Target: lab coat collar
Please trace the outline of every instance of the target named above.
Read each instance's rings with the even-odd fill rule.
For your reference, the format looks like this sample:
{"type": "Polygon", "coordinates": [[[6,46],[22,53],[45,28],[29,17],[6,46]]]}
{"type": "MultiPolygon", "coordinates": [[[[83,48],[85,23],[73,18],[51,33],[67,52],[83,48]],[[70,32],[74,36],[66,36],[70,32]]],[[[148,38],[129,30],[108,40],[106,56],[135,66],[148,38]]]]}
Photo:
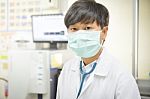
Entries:
{"type": "Polygon", "coordinates": [[[77,55],[75,58],[75,61],[72,61],[72,63],[71,70],[75,72],[78,71],[79,71],[80,65],[80,60],[81,60],[77,55]]]}
{"type": "MultiPolygon", "coordinates": [[[[103,50],[100,56],[99,55],[99,59],[97,61],[97,65],[95,69],[94,74],[98,76],[107,76],[107,75],[109,71],[111,66],[110,67],[110,62],[111,60],[106,48],[103,48],[103,50]]],[[[77,57],[76,60],[77,61],[71,64],[73,64],[71,68],[71,70],[76,72],[77,70],[79,72],[80,71],[79,66],[80,68],[80,64],[81,58],[77,57]]]]}
{"type": "Polygon", "coordinates": [[[104,48],[100,56],[99,55],[99,59],[97,61],[97,65],[95,69],[94,74],[98,76],[104,76],[104,77],[108,75],[109,72],[111,67],[111,54],[110,56],[106,48],[104,48]]]}

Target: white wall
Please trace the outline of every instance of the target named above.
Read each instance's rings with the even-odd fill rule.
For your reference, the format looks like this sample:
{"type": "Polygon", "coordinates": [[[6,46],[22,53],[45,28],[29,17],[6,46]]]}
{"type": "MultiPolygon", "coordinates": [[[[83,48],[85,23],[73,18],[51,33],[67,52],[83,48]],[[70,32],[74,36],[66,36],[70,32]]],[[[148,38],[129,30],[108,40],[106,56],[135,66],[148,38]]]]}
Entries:
{"type": "Polygon", "coordinates": [[[150,0],[140,0],[139,11],[139,43],[138,52],[139,50],[138,57],[138,73],[139,79],[150,79],[150,73],[149,75],[150,71],[150,18],[149,20],[150,16],[150,0]]]}
{"type": "Polygon", "coordinates": [[[125,65],[124,67],[130,71],[132,71],[132,0],[102,0],[98,0],[96,1],[106,6],[108,9],[110,13],[110,19],[108,35],[107,37],[105,46],[108,48],[111,53],[112,54],[125,65]]]}

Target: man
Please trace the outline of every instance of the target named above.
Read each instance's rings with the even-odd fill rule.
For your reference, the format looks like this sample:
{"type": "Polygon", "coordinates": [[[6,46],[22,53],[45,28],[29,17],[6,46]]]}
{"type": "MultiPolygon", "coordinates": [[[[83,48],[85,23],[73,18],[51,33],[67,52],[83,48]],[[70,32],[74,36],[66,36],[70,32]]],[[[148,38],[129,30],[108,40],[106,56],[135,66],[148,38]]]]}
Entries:
{"type": "Polygon", "coordinates": [[[135,80],[131,74],[122,69],[122,65],[113,57],[111,56],[103,46],[105,39],[107,35],[109,19],[109,13],[106,7],[94,1],[88,0],[79,0],[72,4],[72,5],[66,14],[64,21],[68,31],[68,46],[75,52],[78,57],[72,59],[65,64],[64,63],[63,69],[60,75],[58,83],[57,92],[57,99],[140,99],[140,96],[138,88],[136,83],[135,80]]]}

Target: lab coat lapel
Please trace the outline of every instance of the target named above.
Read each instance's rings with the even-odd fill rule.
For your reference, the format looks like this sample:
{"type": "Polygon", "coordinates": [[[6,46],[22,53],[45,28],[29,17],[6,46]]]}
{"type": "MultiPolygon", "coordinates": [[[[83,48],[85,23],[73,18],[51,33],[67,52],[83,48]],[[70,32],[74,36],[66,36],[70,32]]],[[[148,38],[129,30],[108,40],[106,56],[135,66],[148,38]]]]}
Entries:
{"type": "Polygon", "coordinates": [[[103,77],[107,76],[109,71],[110,71],[111,67],[111,61],[112,61],[111,57],[107,51],[108,50],[104,49],[97,63],[97,68],[96,66],[94,74],[99,76],[103,76],[103,77]]]}
{"type": "MultiPolygon", "coordinates": [[[[79,67],[80,59],[76,59],[79,61],[77,61],[72,65],[71,72],[74,73],[74,77],[72,78],[73,84],[74,90],[75,88],[75,93],[77,94],[79,90],[80,84],[80,72],[79,67]]],[[[76,96],[77,96],[77,95],[76,94],[76,96]]]]}
{"type": "MultiPolygon", "coordinates": [[[[72,78],[75,79],[76,79],[76,84],[75,88],[76,90],[76,94],[78,93],[80,85],[80,71],[78,69],[76,72],[76,78],[72,78]]],[[[76,95],[76,96],[77,96],[78,95],[76,95]]]]}
{"type": "MultiPolygon", "coordinates": [[[[80,60],[79,58],[79,60],[75,62],[75,65],[74,63],[71,69],[74,74],[75,72],[75,77],[72,79],[76,79],[72,81],[76,81],[74,83],[76,84],[72,84],[75,86],[72,86],[76,89],[76,93],[78,93],[80,85],[80,70],[79,67],[81,58],[80,60]]],[[[81,96],[88,87],[88,85],[89,87],[92,82],[94,77],[93,76],[95,75],[90,75],[90,76],[86,83],[84,88],[82,90],[79,97],[81,96]]],[[[77,96],[77,95],[76,94],[76,96],[77,96]]]]}
{"type": "Polygon", "coordinates": [[[85,86],[84,88],[83,86],[82,92],[81,90],[80,97],[84,92],[91,84],[94,78],[93,76],[95,75],[90,75],[89,79],[87,79],[86,85],[84,82],[85,86]]]}

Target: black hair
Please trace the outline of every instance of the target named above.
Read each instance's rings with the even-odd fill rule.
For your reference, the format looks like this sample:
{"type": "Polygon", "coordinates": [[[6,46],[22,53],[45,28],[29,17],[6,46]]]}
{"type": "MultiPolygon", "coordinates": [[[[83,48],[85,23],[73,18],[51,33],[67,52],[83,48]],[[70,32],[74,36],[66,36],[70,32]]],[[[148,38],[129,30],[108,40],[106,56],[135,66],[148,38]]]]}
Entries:
{"type": "Polygon", "coordinates": [[[100,28],[106,27],[104,26],[108,26],[109,20],[109,13],[106,7],[101,4],[97,3],[93,0],[79,0],[74,3],[72,5],[67,12],[64,19],[64,22],[67,28],[69,28],[69,26],[74,24],[80,22],[85,24],[92,23],[95,21],[98,22],[96,23],[102,27],[100,28]]]}

